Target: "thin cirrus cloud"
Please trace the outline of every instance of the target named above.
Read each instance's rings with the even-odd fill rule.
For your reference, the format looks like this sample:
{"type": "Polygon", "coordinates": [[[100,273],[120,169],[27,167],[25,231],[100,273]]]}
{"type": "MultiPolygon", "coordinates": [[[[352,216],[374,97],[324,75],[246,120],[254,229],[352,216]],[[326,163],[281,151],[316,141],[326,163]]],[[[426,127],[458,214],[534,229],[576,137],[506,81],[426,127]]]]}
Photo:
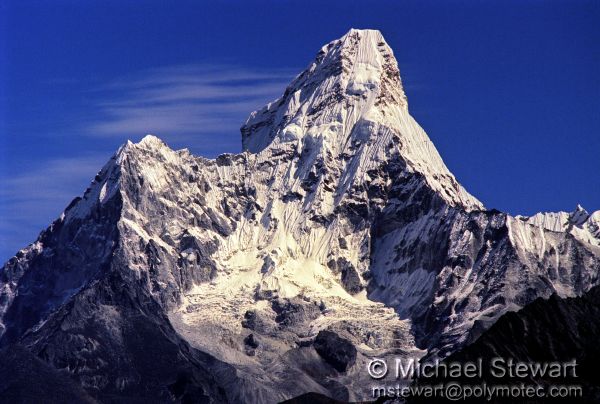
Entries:
{"type": "MultiPolygon", "coordinates": [[[[239,128],[250,113],[280,96],[297,71],[293,69],[256,69],[227,65],[186,65],[151,69],[105,83],[91,92],[93,104],[89,106],[94,119],[83,127],[73,128],[66,133],[83,133],[91,138],[110,137],[122,144],[127,139],[135,140],[148,133],[156,134],[172,146],[188,148],[207,157],[213,157],[224,152],[238,152],[241,148],[239,128]]],[[[0,262],[4,260],[35,239],[38,233],[60,214],[72,198],[82,193],[111,154],[99,151],[98,153],[57,158],[50,156],[42,162],[32,162],[26,172],[10,177],[0,172],[2,183],[0,190],[0,262]]]]}
{"type": "Polygon", "coordinates": [[[93,154],[75,157],[50,159],[22,174],[3,179],[3,185],[0,190],[0,261],[4,261],[21,248],[34,241],[38,233],[55,219],[74,197],[81,194],[90,183],[95,173],[99,171],[109,156],[93,154]]]}
{"type": "Polygon", "coordinates": [[[224,65],[211,66],[203,65],[189,65],[158,68],[145,71],[135,77],[116,80],[99,89],[96,106],[101,118],[86,127],[85,132],[93,136],[121,136],[136,137],[151,132],[168,141],[172,140],[183,143],[198,151],[206,151],[210,154],[239,151],[240,145],[239,128],[250,113],[280,96],[297,70],[287,69],[253,69],[224,65]]]}

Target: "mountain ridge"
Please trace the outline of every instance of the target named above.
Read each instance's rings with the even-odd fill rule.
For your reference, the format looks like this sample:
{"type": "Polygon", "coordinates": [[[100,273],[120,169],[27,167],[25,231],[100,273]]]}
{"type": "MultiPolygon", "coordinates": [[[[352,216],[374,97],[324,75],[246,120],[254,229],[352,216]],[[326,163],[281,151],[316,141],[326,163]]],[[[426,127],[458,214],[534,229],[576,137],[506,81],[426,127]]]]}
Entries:
{"type": "MultiPolygon", "coordinates": [[[[155,136],[146,136],[138,143],[126,142],[107,163],[81,198],[76,198],[36,242],[8,261],[0,272],[0,345],[20,343],[54,368],[65,370],[94,397],[104,400],[115,395],[136,395],[136,387],[166,400],[181,401],[186,394],[211,400],[264,402],[281,401],[312,391],[342,400],[365,399],[369,379],[363,367],[373,357],[445,356],[474,340],[505,312],[517,309],[539,297],[579,295],[598,282],[600,247],[597,213],[572,215],[573,222],[563,224],[564,214],[547,214],[525,219],[486,209],[455,180],[423,130],[410,115],[394,55],[378,31],[353,31],[323,47],[312,64],[294,80],[279,100],[252,114],[241,129],[245,152],[222,155],[213,160],[194,156],[187,150],[173,150],[155,136]],[[139,346],[151,351],[152,340],[160,341],[162,356],[173,363],[173,370],[155,370],[140,356],[139,346]],[[351,352],[335,354],[314,347],[318,334],[336,335],[351,352]],[[331,358],[356,357],[344,370],[331,358]],[[119,352],[126,366],[112,352],[119,352]]],[[[326,342],[319,347],[337,346],[326,342]]]]}

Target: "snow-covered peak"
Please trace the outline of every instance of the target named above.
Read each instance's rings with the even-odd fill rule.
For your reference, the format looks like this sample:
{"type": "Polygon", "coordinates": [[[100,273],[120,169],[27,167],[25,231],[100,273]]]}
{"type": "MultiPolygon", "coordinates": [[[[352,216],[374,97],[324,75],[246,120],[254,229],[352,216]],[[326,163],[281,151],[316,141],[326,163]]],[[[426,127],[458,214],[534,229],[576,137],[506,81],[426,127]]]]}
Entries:
{"type": "Polygon", "coordinates": [[[142,138],[138,144],[143,146],[150,147],[161,147],[165,145],[163,141],[159,138],[156,136],[152,134],[147,134],[142,138]]]}
{"type": "Polygon", "coordinates": [[[590,215],[579,203],[573,212],[566,212],[562,211],[558,212],[540,212],[530,217],[518,215],[516,218],[535,226],[541,227],[554,232],[563,232],[567,230],[569,226],[581,226],[589,220],[594,214],[590,215]]]}
{"type": "MultiPolygon", "coordinates": [[[[351,29],[346,35],[323,46],[307,69],[294,79],[279,99],[252,113],[241,129],[242,133],[243,149],[255,153],[261,151],[276,139],[286,142],[295,140],[305,134],[309,128],[334,123],[328,127],[338,134],[341,125],[345,129],[335,141],[343,142],[347,137],[354,124],[372,108],[391,104],[406,109],[407,103],[400,79],[397,63],[392,51],[379,31],[351,29]]],[[[321,132],[328,128],[321,127],[321,132]]]]}
{"type": "Polygon", "coordinates": [[[126,158],[130,153],[134,153],[145,150],[151,150],[155,151],[160,150],[170,150],[170,148],[165,144],[163,140],[154,135],[150,134],[146,134],[139,142],[135,143],[129,140],[118,149],[114,157],[117,165],[121,165],[126,158]]]}
{"type": "Polygon", "coordinates": [[[576,208],[573,212],[571,212],[569,219],[570,223],[577,226],[582,224],[586,222],[590,215],[589,214],[579,203],[576,208]]]}
{"type": "Polygon", "coordinates": [[[363,94],[371,90],[377,90],[381,91],[387,75],[391,82],[393,88],[388,89],[398,97],[395,101],[402,106],[407,107],[406,98],[404,94],[396,61],[392,50],[378,30],[360,30],[352,29],[337,42],[332,42],[329,46],[327,53],[334,53],[339,51],[339,61],[346,70],[349,85],[346,91],[351,94],[363,94]]]}
{"type": "Polygon", "coordinates": [[[352,29],[340,39],[331,42],[321,48],[317,55],[315,60],[304,73],[299,76],[291,85],[289,89],[298,89],[313,84],[317,84],[328,79],[331,74],[336,78],[342,90],[342,94],[347,97],[360,96],[367,98],[373,95],[379,95],[383,90],[387,90],[395,97],[394,101],[403,107],[407,106],[406,98],[401,84],[399,70],[392,51],[379,30],[364,30],[352,29]]]}
{"type": "Polygon", "coordinates": [[[351,29],[346,35],[323,46],[307,69],[294,79],[279,99],[252,113],[241,129],[243,149],[256,154],[265,151],[269,155],[274,149],[278,155],[281,148],[299,151],[311,151],[315,161],[322,159],[346,160],[352,156],[357,156],[356,166],[367,167],[369,161],[381,162],[396,152],[413,173],[422,174],[427,184],[452,205],[460,205],[469,209],[481,209],[483,205],[463,189],[446,167],[427,135],[409,114],[407,101],[401,81],[398,65],[392,51],[379,31],[351,29]]]}
{"type": "Polygon", "coordinates": [[[452,176],[422,128],[410,117],[394,55],[377,30],[354,30],[323,47],[309,67],[293,81],[279,100],[252,114],[243,129],[245,153],[222,155],[213,160],[194,156],[186,150],[173,150],[154,135],[123,145],[98,174],[82,197],[76,198],[34,244],[18,253],[0,271],[0,343],[17,341],[33,353],[51,352],[41,358],[59,370],[69,363],[85,363],[85,372],[70,373],[97,398],[141,395],[176,399],[170,387],[182,369],[198,369],[184,378],[185,390],[205,392],[213,402],[280,402],[307,391],[321,392],[342,401],[363,401],[368,376],[359,371],[375,356],[389,360],[399,354],[418,359],[426,352],[441,357],[473,339],[504,312],[520,308],[537,297],[577,295],[597,283],[600,266],[600,211],[589,214],[579,206],[573,213],[561,212],[514,218],[497,211],[486,211],[452,176]],[[177,355],[160,375],[137,360],[130,368],[120,366],[122,357],[137,358],[136,353],[156,349],[177,355]],[[341,371],[328,367],[332,355],[320,349],[323,335],[336,336],[325,345],[344,344],[341,357],[354,357],[341,371]],[[89,341],[85,348],[63,341],[89,341]],[[285,369],[288,377],[264,370],[285,369]],[[227,398],[210,393],[217,389],[227,392],[227,398]]]}
{"type": "Polygon", "coordinates": [[[598,246],[600,246],[600,210],[589,214],[579,203],[573,212],[568,212],[563,211],[557,212],[541,212],[529,217],[519,215],[515,217],[518,221],[557,233],[569,233],[574,236],[577,240],[598,246]]]}

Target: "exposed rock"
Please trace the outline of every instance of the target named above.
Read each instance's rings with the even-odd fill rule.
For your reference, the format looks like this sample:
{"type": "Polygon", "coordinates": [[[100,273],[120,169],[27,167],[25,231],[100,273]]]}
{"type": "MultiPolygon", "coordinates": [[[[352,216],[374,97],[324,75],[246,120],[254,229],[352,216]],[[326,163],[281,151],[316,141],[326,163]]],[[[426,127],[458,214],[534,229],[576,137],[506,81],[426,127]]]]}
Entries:
{"type": "Polygon", "coordinates": [[[314,342],[314,347],[317,352],[322,358],[340,372],[345,372],[349,367],[353,366],[356,360],[357,352],[353,344],[349,341],[340,337],[335,333],[327,330],[321,330],[318,334],[314,342]]]}
{"type": "Polygon", "coordinates": [[[66,402],[89,403],[98,403],[81,386],[70,378],[66,372],[57,370],[35,356],[20,345],[10,345],[0,350],[0,401],[6,402],[23,403],[38,402],[43,396],[43,401],[47,403],[62,403],[66,402]]]}
{"type": "MultiPolygon", "coordinates": [[[[530,385],[538,385],[547,388],[551,386],[577,386],[582,388],[582,395],[572,394],[556,402],[583,403],[595,403],[600,401],[600,376],[597,370],[597,364],[600,359],[600,321],[600,286],[596,286],[582,296],[563,299],[554,294],[548,299],[537,299],[517,312],[507,313],[470,345],[448,357],[445,361],[465,363],[482,360],[482,377],[470,378],[440,378],[421,380],[426,384],[456,381],[473,384],[486,382],[492,385],[526,383],[530,385]],[[515,364],[558,363],[565,364],[576,363],[574,377],[571,369],[555,377],[537,374],[524,377],[512,377],[507,373],[501,377],[491,374],[491,363],[495,358],[512,359],[515,364]]],[[[495,403],[514,402],[514,397],[505,397],[497,396],[490,401],[495,403]]],[[[529,402],[555,402],[549,399],[533,397],[529,402]]],[[[465,402],[480,402],[480,399],[469,399],[465,402]]],[[[416,399],[409,402],[429,402],[416,399]]]]}
{"type": "Polygon", "coordinates": [[[307,69],[293,80],[280,99],[251,114],[242,128],[243,153],[221,155],[214,161],[172,149],[154,135],[123,145],[99,173],[83,196],[75,199],[35,242],[17,253],[0,269],[0,346],[18,343],[99,400],[126,400],[133,397],[149,401],[279,402],[311,391],[345,401],[367,399],[368,374],[334,371],[365,363],[373,356],[444,357],[473,341],[507,311],[520,309],[539,297],[580,295],[597,283],[600,269],[600,212],[546,213],[524,218],[486,209],[456,181],[421,127],[411,118],[394,54],[377,30],[353,30],[324,46],[307,69]],[[246,340],[249,330],[260,345],[253,348],[246,340]],[[316,335],[319,353],[308,344],[316,335]]]}

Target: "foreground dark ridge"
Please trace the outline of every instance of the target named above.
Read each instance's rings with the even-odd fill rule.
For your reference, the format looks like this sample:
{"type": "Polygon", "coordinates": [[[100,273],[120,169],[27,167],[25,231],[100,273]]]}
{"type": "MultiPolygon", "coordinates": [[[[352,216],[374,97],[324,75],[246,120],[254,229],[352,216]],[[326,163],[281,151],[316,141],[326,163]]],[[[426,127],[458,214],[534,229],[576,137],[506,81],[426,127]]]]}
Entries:
{"type": "MultiPolygon", "coordinates": [[[[597,365],[600,358],[600,320],[600,286],[595,286],[580,297],[562,298],[554,295],[547,299],[537,299],[519,311],[505,314],[473,343],[448,357],[445,362],[474,363],[481,359],[484,364],[483,377],[458,379],[446,378],[422,380],[423,384],[435,385],[435,383],[457,381],[469,385],[476,385],[485,382],[489,385],[507,385],[523,383],[544,386],[547,392],[551,386],[572,386],[581,387],[581,396],[574,392],[563,398],[534,397],[527,401],[531,403],[563,402],[574,403],[600,403],[600,375],[597,371],[597,365]],[[516,363],[532,364],[575,363],[574,372],[575,378],[570,370],[552,378],[548,374],[525,377],[510,377],[508,373],[502,378],[492,375],[490,365],[494,358],[512,359],[516,363]]],[[[515,402],[515,397],[496,397],[489,402],[499,403],[515,402]]],[[[478,403],[482,400],[474,398],[465,402],[478,403]]],[[[437,400],[441,403],[450,401],[437,400]]],[[[422,400],[428,403],[432,400],[422,400]]]]}

